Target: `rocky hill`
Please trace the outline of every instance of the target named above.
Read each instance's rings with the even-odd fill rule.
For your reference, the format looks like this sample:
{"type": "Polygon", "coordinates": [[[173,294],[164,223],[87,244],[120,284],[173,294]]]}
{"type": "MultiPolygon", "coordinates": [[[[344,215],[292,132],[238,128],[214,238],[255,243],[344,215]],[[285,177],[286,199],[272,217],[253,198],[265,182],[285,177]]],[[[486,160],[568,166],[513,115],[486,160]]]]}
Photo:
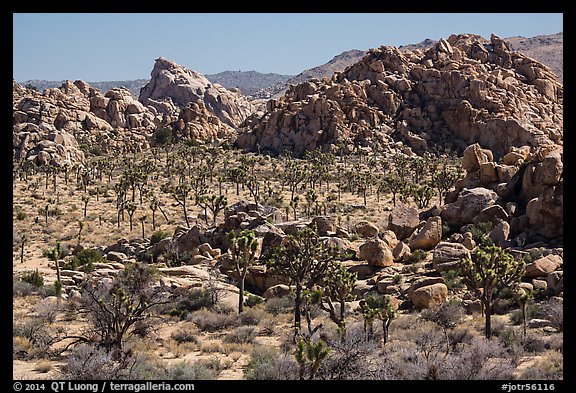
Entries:
{"type": "Polygon", "coordinates": [[[131,151],[141,151],[149,147],[148,137],[162,120],[155,110],[145,107],[133,97],[127,89],[115,88],[104,94],[83,81],[65,81],[60,88],[50,88],[41,93],[13,82],[13,146],[15,159],[27,159],[40,165],[49,164],[59,167],[84,162],[84,154],[79,145],[96,148],[103,152],[110,151],[124,152],[131,151]]]}
{"type": "Polygon", "coordinates": [[[114,88],[105,93],[82,81],[65,81],[59,88],[48,88],[42,93],[13,82],[13,145],[15,160],[26,159],[42,165],[49,164],[57,166],[84,162],[84,152],[80,149],[104,152],[114,151],[118,152],[139,151],[149,148],[153,132],[160,127],[171,129],[181,138],[190,138],[200,141],[213,141],[218,138],[226,138],[254,109],[253,104],[236,90],[229,91],[219,85],[213,85],[203,76],[160,57],[153,68],[150,82],[143,87],[139,102],[126,88],[114,88]]]}
{"type": "Polygon", "coordinates": [[[551,68],[558,77],[561,83],[563,83],[563,32],[551,35],[542,35],[529,38],[523,37],[511,37],[507,39],[512,49],[520,52],[541,62],[551,68]]]}
{"type": "Polygon", "coordinates": [[[299,153],[318,147],[331,150],[342,144],[353,150],[356,145],[382,149],[401,140],[419,154],[436,145],[462,151],[468,145],[476,142],[500,156],[506,154],[512,146],[555,144],[562,144],[563,132],[563,88],[552,71],[546,66],[518,52],[512,51],[506,42],[493,35],[489,41],[477,35],[462,34],[443,39],[427,50],[401,51],[397,48],[385,46],[370,50],[362,60],[328,80],[314,79],[290,88],[281,99],[268,101],[267,110],[253,115],[240,127],[240,134],[236,142],[238,146],[251,149],[258,145],[263,149],[279,152],[287,148],[299,153]]]}

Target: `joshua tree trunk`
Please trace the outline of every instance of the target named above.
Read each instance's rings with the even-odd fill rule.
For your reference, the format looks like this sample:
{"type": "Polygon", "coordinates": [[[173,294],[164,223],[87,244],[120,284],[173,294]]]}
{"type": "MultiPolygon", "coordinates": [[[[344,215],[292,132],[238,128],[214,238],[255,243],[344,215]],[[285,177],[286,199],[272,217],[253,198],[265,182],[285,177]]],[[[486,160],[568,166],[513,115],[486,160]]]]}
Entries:
{"type": "Polygon", "coordinates": [[[244,310],[244,290],[245,276],[241,276],[239,282],[239,314],[242,314],[244,310]]]}

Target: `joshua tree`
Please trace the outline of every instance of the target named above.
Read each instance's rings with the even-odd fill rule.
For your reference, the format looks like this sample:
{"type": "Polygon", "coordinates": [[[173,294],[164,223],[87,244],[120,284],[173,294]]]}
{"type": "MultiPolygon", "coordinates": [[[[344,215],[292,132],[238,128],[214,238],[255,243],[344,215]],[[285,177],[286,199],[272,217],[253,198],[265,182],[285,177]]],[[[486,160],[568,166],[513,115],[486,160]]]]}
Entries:
{"type": "Polygon", "coordinates": [[[145,226],[144,224],[147,218],[147,216],[145,215],[143,215],[138,218],[141,224],[142,233],[142,237],[144,240],[145,236],[145,226]]]}
{"type": "Polygon", "coordinates": [[[525,340],[527,331],[527,306],[529,302],[533,299],[533,292],[526,288],[521,288],[516,289],[515,296],[514,295],[516,302],[520,305],[521,309],[523,326],[523,334],[525,340]]]}
{"type": "Polygon", "coordinates": [[[440,206],[443,202],[446,194],[453,186],[456,181],[462,177],[461,166],[456,160],[452,160],[444,156],[439,161],[435,161],[435,165],[431,168],[432,183],[435,185],[438,192],[440,206]]]}
{"type": "Polygon", "coordinates": [[[313,380],[323,360],[327,358],[330,353],[330,349],[323,340],[319,339],[317,343],[313,343],[312,338],[305,340],[301,337],[298,338],[295,356],[299,366],[299,380],[305,380],[306,364],[309,363],[308,374],[308,379],[313,380]]]}
{"type": "Polygon", "coordinates": [[[185,220],[188,227],[190,227],[190,225],[187,210],[187,199],[191,189],[190,185],[182,184],[177,186],[173,186],[167,185],[163,186],[163,191],[171,194],[178,204],[182,206],[185,220]]]}
{"type": "Polygon", "coordinates": [[[346,267],[338,263],[331,263],[327,271],[323,281],[324,285],[321,290],[321,299],[319,304],[322,309],[328,312],[331,320],[338,325],[340,335],[343,340],[346,336],[346,319],[345,321],[346,302],[354,299],[353,291],[357,278],[357,273],[348,271],[346,267]]]}
{"type": "Polygon", "coordinates": [[[290,201],[289,205],[292,209],[293,211],[294,221],[298,220],[297,219],[297,209],[299,200],[299,196],[297,195],[290,201]]]}
{"type": "Polygon", "coordinates": [[[244,180],[246,176],[246,168],[242,166],[238,166],[233,168],[229,168],[226,173],[226,175],[229,181],[235,183],[236,185],[236,194],[238,197],[239,193],[239,184],[244,181],[244,180]]]}
{"type": "Polygon", "coordinates": [[[473,251],[471,257],[460,260],[460,271],[468,288],[476,291],[481,301],[485,311],[485,334],[487,338],[491,338],[491,321],[492,309],[494,302],[502,296],[502,291],[506,288],[512,289],[519,283],[525,272],[525,264],[522,259],[517,260],[511,255],[497,246],[490,245],[488,246],[479,246],[473,251]]]}
{"type": "MultiPolygon", "coordinates": [[[[56,245],[52,251],[52,259],[54,260],[56,268],[57,278],[57,283],[61,283],[61,275],[60,271],[59,260],[62,256],[62,251],[60,242],[57,242],[56,245]]],[[[59,292],[58,294],[58,298],[60,296],[59,292]]]]}
{"type": "MultiPolygon", "coordinates": [[[[213,194],[211,195],[201,195],[197,197],[196,202],[199,206],[205,210],[205,212],[207,208],[212,214],[213,220],[213,224],[216,225],[217,216],[227,205],[227,197],[223,195],[217,195],[213,194]]],[[[208,219],[205,214],[206,224],[208,219]]]]}
{"type": "Polygon", "coordinates": [[[81,239],[81,233],[84,227],[84,221],[80,220],[79,219],[78,224],[79,228],[77,237],[78,239],[78,243],[80,243],[81,239]]]}
{"type": "Polygon", "coordinates": [[[294,326],[296,335],[300,335],[302,308],[302,293],[304,289],[310,289],[324,277],[329,265],[334,258],[334,251],[324,245],[320,239],[316,230],[307,227],[293,235],[288,235],[285,244],[275,247],[269,248],[262,257],[271,271],[288,277],[295,286],[294,326]]]}
{"type": "Polygon", "coordinates": [[[134,202],[129,201],[125,203],[125,208],[128,213],[129,217],[130,227],[130,232],[132,232],[133,228],[133,216],[137,208],[137,206],[135,202],[134,202]]]}
{"type": "Polygon", "coordinates": [[[388,335],[389,327],[393,319],[397,316],[396,311],[392,304],[389,296],[373,295],[369,295],[360,301],[360,310],[364,318],[364,330],[368,338],[373,338],[373,323],[376,318],[382,321],[383,333],[383,344],[386,344],[388,340],[388,335]]]}
{"type": "Polygon", "coordinates": [[[239,277],[238,279],[239,293],[239,305],[238,309],[240,314],[244,312],[244,286],[245,280],[249,267],[252,266],[255,260],[258,242],[253,231],[251,230],[242,230],[237,237],[234,231],[229,232],[230,246],[230,250],[235,263],[236,272],[239,277]]]}
{"type": "Polygon", "coordinates": [[[26,234],[22,234],[20,241],[21,250],[20,255],[20,263],[23,263],[24,261],[24,253],[25,245],[27,238],[26,234]]]}
{"type": "Polygon", "coordinates": [[[283,184],[288,185],[291,193],[291,201],[294,201],[295,193],[297,186],[306,180],[308,175],[306,169],[300,166],[297,162],[290,158],[287,158],[282,175],[281,179],[283,184]]]}
{"type": "Polygon", "coordinates": [[[410,187],[410,191],[419,209],[423,209],[428,207],[430,201],[434,195],[434,190],[431,185],[425,184],[421,185],[417,184],[410,187]]]}
{"type": "Polygon", "coordinates": [[[159,204],[158,199],[154,196],[153,196],[150,202],[150,204],[149,206],[152,211],[152,221],[153,231],[155,231],[156,230],[155,213],[158,208],[159,208],[159,204]]]}
{"type": "Polygon", "coordinates": [[[81,199],[84,205],[83,210],[83,218],[86,219],[87,215],[87,206],[89,202],[90,198],[90,195],[88,194],[81,196],[81,199]]]}
{"type": "Polygon", "coordinates": [[[309,218],[312,214],[311,207],[313,203],[317,201],[317,195],[315,189],[311,188],[307,190],[305,197],[307,204],[307,214],[309,218]]]}

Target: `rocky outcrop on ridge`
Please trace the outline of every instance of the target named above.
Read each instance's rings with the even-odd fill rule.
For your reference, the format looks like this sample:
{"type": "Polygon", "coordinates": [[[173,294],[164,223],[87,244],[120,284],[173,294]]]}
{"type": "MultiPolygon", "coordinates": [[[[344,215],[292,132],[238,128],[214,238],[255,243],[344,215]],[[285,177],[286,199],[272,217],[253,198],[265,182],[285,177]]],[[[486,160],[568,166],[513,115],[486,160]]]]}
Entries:
{"type": "Polygon", "coordinates": [[[82,81],[65,81],[60,88],[47,89],[42,94],[13,82],[13,147],[15,160],[31,160],[39,165],[50,164],[58,167],[68,164],[82,163],[85,158],[79,146],[96,147],[103,152],[141,151],[149,147],[148,138],[162,119],[153,108],[145,107],[131,96],[128,90],[119,88],[112,89],[105,94],[82,81]]]}
{"type": "Polygon", "coordinates": [[[461,151],[470,144],[478,143],[498,156],[508,153],[512,146],[537,146],[549,144],[561,145],[563,136],[563,87],[549,68],[533,59],[512,51],[507,43],[493,35],[489,42],[476,34],[451,35],[448,40],[442,39],[428,50],[401,51],[394,47],[385,46],[370,50],[362,60],[329,79],[314,79],[290,88],[281,99],[269,101],[266,111],[252,115],[240,127],[236,145],[253,150],[257,146],[275,152],[288,149],[298,153],[318,147],[328,150],[342,144],[351,148],[355,145],[385,149],[396,141],[404,141],[418,154],[436,145],[448,147],[461,151]]]}
{"type": "Polygon", "coordinates": [[[218,84],[213,84],[205,77],[199,73],[184,67],[164,58],[160,57],[156,61],[151,74],[151,80],[141,89],[139,100],[143,104],[155,107],[160,113],[172,117],[172,128],[185,138],[208,139],[212,140],[218,137],[224,137],[243,121],[255,108],[253,104],[236,89],[228,90],[218,84]]]}

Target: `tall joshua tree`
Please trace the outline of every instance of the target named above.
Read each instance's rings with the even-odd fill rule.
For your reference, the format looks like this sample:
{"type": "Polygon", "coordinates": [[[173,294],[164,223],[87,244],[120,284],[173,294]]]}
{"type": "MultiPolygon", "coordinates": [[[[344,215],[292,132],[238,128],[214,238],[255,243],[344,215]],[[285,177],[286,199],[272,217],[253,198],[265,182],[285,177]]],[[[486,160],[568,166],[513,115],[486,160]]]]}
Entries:
{"type": "Polygon", "coordinates": [[[295,329],[295,335],[300,336],[303,296],[304,289],[310,289],[323,278],[324,278],[329,265],[334,259],[334,251],[325,245],[321,240],[316,230],[307,227],[293,235],[288,235],[286,239],[286,243],[276,247],[269,248],[262,257],[271,271],[288,277],[291,283],[295,285],[294,325],[295,329]]]}
{"type": "Polygon", "coordinates": [[[460,271],[468,288],[476,291],[480,299],[485,310],[485,334],[486,338],[491,338],[491,321],[492,309],[495,301],[501,297],[504,288],[514,289],[524,275],[525,271],[525,263],[522,259],[517,260],[510,254],[497,246],[491,245],[484,245],[478,247],[472,252],[471,257],[460,260],[460,271]]]}
{"type": "Polygon", "coordinates": [[[256,258],[256,253],[258,245],[258,242],[253,231],[251,230],[242,230],[237,237],[235,233],[233,230],[228,234],[230,241],[230,251],[235,262],[235,268],[238,276],[239,298],[239,302],[238,309],[240,315],[244,310],[244,286],[245,280],[249,267],[252,266],[256,258]]]}

